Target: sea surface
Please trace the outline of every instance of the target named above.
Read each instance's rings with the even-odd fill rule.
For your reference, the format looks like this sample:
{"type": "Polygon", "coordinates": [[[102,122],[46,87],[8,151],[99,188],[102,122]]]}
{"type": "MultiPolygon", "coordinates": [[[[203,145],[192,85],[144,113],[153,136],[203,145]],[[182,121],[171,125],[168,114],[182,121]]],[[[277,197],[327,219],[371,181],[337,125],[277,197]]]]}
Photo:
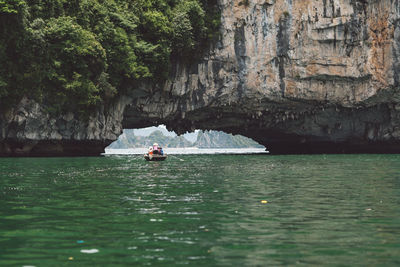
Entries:
{"type": "MultiPolygon", "coordinates": [[[[197,154],[195,155],[204,154],[267,154],[270,152],[264,148],[216,148],[212,149],[208,148],[206,149],[194,147],[188,147],[184,148],[167,148],[165,152],[169,155],[178,155],[197,154]]],[[[133,148],[131,149],[105,149],[105,153],[102,155],[142,155],[148,152],[148,148],[133,148]]]]}
{"type": "Polygon", "coordinates": [[[62,158],[0,158],[0,266],[241,266],[400,266],[400,155],[314,155],[274,156],[266,154],[172,155],[165,162],[146,162],[141,155],[62,158]]]}

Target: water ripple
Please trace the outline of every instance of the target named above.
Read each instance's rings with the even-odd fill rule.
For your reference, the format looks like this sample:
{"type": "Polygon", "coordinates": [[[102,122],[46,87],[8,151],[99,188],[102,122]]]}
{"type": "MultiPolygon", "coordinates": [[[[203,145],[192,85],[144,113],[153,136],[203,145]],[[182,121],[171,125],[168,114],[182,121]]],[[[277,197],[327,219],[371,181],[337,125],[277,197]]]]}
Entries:
{"type": "Polygon", "coordinates": [[[181,265],[210,266],[285,266],[290,265],[321,266],[327,264],[349,266],[395,266],[399,264],[400,246],[400,155],[327,155],[305,156],[227,155],[186,155],[184,161],[172,160],[155,163],[128,156],[95,158],[74,158],[0,159],[0,234],[0,266],[61,266],[72,264],[79,266],[181,265]]]}

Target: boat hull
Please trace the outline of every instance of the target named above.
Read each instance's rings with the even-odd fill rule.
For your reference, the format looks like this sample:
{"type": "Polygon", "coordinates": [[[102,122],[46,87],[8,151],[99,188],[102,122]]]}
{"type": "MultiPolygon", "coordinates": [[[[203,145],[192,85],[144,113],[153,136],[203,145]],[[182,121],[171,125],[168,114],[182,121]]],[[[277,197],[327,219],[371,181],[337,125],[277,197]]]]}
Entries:
{"type": "Polygon", "coordinates": [[[150,156],[147,154],[145,154],[144,157],[147,161],[163,161],[168,157],[165,155],[154,155],[150,156]]]}

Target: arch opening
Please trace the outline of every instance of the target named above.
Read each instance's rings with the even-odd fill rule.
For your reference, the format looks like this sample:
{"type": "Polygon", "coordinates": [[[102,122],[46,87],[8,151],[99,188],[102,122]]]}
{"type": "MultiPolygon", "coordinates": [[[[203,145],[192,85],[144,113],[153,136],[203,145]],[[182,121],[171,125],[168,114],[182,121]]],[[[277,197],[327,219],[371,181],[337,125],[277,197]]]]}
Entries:
{"type": "Polygon", "coordinates": [[[133,129],[124,129],[118,139],[105,148],[105,154],[142,154],[150,146],[154,143],[157,143],[164,148],[168,152],[174,154],[204,154],[225,153],[229,154],[244,153],[268,153],[265,147],[252,139],[241,135],[233,135],[222,131],[206,130],[204,131],[199,129],[179,135],[173,131],[169,131],[165,125],[160,125],[143,128],[133,129]]]}

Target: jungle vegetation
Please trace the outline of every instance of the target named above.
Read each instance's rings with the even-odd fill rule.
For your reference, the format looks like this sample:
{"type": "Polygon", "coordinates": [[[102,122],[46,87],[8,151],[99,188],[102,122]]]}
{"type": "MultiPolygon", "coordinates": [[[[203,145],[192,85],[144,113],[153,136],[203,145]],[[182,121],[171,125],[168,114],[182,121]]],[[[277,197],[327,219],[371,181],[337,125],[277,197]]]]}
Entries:
{"type": "Polygon", "coordinates": [[[168,76],[171,59],[183,60],[196,51],[205,50],[210,42],[217,34],[220,21],[220,15],[215,0],[0,0],[0,109],[13,106],[24,96],[34,99],[47,107],[51,113],[59,114],[69,110],[82,110],[88,113],[99,105],[106,103],[117,94],[132,90],[141,82],[163,83],[168,76]]]}

